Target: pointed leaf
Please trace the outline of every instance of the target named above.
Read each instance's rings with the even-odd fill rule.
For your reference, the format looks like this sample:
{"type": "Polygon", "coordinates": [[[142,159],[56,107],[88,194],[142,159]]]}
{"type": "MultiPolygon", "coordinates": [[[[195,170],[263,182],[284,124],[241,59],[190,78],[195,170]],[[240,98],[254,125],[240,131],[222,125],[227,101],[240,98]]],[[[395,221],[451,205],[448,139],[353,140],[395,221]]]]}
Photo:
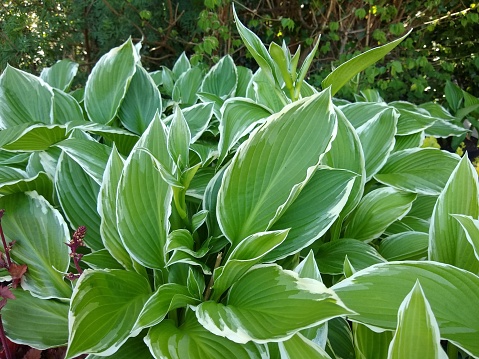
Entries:
{"type": "Polygon", "coordinates": [[[390,156],[386,163],[375,176],[375,179],[382,183],[389,185],[398,189],[428,195],[438,195],[443,189],[451,174],[458,162],[459,158],[455,154],[431,148],[415,148],[396,152],[390,156]]]}
{"type": "Polygon", "coordinates": [[[286,341],[280,342],[278,344],[282,359],[304,358],[319,359],[331,359],[324,349],[319,346],[299,333],[298,333],[286,341]]]}
{"type": "Polygon", "coordinates": [[[213,66],[205,76],[201,85],[200,90],[201,92],[205,92],[213,94],[223,99],[230,97],[235,92],[236,88],[237,78],[236,67],[232,58],[228,54],[220,59],[220,61],[213,66]]]}
{"type": "Polygon", "coordinates": [[[72,121],[79,121],[77,122],[85,121],[82,109],[76,99],[72,96],[60,90],[53,88],[54,97],[53,100],[53,123],[61,124],[65,124],[72,121]]]}
{"type": "Polygon", "coordinates": [[[130,131],[140,135],[144,132],[154,117],[156,112],[162,113],[162,104],[160,92],[149,74],[141,65],[137,64],[135,73],[132,78],[129,86],[118,112],[118,116],[125,127],[130,131]]]}
{"type": "Polygon", "coordinates": [[[384,187],[372,191],[367,194],[348,218],[345,224],[344,238],[352,238],[363,241],[368,242],[380,236],[389,225],[398,219],[404,217],[410,209],[417,195],[411,193],[401,192],[389,187],[384,187]]]}
{"type": "Polygon", "coordinates": [[[219,127],[220,137],[218,147],[220,154],[219,161],[223,161],[230,149],[244,136],[250,133],[257,124],[261,123],[261,120],[270,116],[271,112],[266,108],[249,99],[235,98],[226,100],[221,109],[221,119],[219,127]]]}
{"type": "Polygon", "coordinates": [[[189,305],[199,304],[199,300],[193,298],[186,287],[175,283],[168,283],[160,286],[158,289],[148,300],[145,304],[138,317],[133,329],[134,331],[155,325],[161,322],[165,318],[169,311],[189,305]]]}
{"type": "Polygon", "coordinates": [[[325,167],[320,167],[306,185],[297,198],[285,212],[281,218],[272,226],[272,229],[292,228],[284,242],[265,257],[265,261],[271,261],[286,257],[297,252],[311,244],[325,233],[333,224],[339,216],[345,205],[351,192],[356,175],[348,171],[332,169],[325,167]]]}
{"type": "Polygon", "coordinates": [[[289,338],[300,330],[317,325],[334,317],[346,314],[350,311],[338,300],[334,292],[324,286],[321,282],[307,278],[299,278],[295,272],[282,270],[278,265],[261,265],[253,268],[233,285],[228,295],[226,305],[210,301],[201,303],[196,310],[196,314],[199,321],[203,326],[214,334],[225,337],[237,343],[246,343],[251,340],[257,343],[265,343],[271,341],[281,341],[289,338]]]}
{"type": "Polygon", "coordinates": [[[86,270],[78,281],[72,295],[69,317],[69,337],[66,358],[73,358],[83,353],[89,353],[106,355],[113,354],[130,336],[134,336],[131,331],[138,315],[151,293],[150,286],[147,280],[142,276],[134,272],[121,270],[86,270]]]}
{"type": "Polygon", "coordinates": [[[2,148],[11,151],[38,151],[47,150],[52,145],[66,138],[66,132],[64,126],[54,125],[33,124],[27,127],[19,126],[15,128],[14,127],[1,131],[0,140],[0,144],[2,148]]]}
{"type": "Polygon", "coordinates": [[[366,176],[366,181],[369,181],[373,175],[377,173],[386,162],[390,154],[394,147],[394,137],[396,133],[396,128],[398,115],[397,112],[391,109],[387,109],[356,129],[359,137],[365,158],[366,176]]]}
{"type": "Polygon", "coordinates": [[[467,239],[472,246],[476,257],[479,261],[479,220],[475,220],[470,216],[464,215],[452,214],[453,217],[460,223],[466,234],[467,239]]]}
{"type": "Polygon", "coordinates": [[[462,90],[456,85],[451,82],[452,81],[447,81],[446,83],[445,90],[445,94],[447,102],[449,106],[454,113],[460,108],[464,98],[462,90]]]}
{"type": "Polygon", "coordinates": [[[109,124],[116,115],[122,101],[125,96],[128,86],[136,70],[135,64],[139,61],[139,56],[130,38],[122,45],[111,50],[106,54],[102,56],[93,69],[86,83],[84,102],[88,116],[92,122],[103,124],[109,124]]]}
{"type": "Polygon", "coordinates": [[[398,316],[398,325],[396,331],[389,347],[388,359],[412,358],[437,359],[444,359],[448,358],[441,345],[439,327],[433,312],[418,280],[399,307],[398,316]]]}
{"type": "Polygon", "coordinates": [[[122,176],[119,183],[117,195],[118,196],[116,212],[118,228],[122,242],[132,257],[141,264],[151,268],[162,269],[166,262],[164,248],[169,227],[168,219],[171,209],[172,192],[171,188],[156,169],[154,160],[141,148],[146,148],[166,169],[170,169],[172,165],[167,150],[166,129],[157,114],[132,151],[126,161],[122,176]]]}
{"type": "Polygon", "coordinates": [[[349,196],[347,202],[342,211],[341,216],[343,218],[351,212],[357,205],[362,197],[366,180],[366,175],[364,154],[359,137],[351,124],[342,112],[336,106],[334,109],[337,115],[338,128],[338,132],[332,144],[330,151],[325,154],[322,164],[327,165],[333,168],[338,168],[345,169],[357,174],[353,187],[349,196]]]}
{"type": "Polygon", "coordinates": [[[172,72],[176,79],[177,79],[184,73],[188,71],[191,67],[191,65],[185,53],[186,52],[182,52],[180,56],[179,56],[172,69],[172,72]]]}
{"type": "Polygon", "coordinates": [[[189,150],[191,135],[188,125],[184,116],[180,108],[176,106],[175,110],[168,135],[167,144],[168,151],[173,160],[174,163],[178,165],[181,170],[188,168],[189,164],[189,150]]]}
{"type": "Polygon", "coordinates": [[[24,344],[40,350],[66,345],[68,340],[68,310],[69,306],[67,302],[41,299],[33,296],[27,291],[18,289],[12,291],[17,299],[9,301],[7,305],[2,310],[2,323],[9,338],[16,343],[20,344],[24,344]]]}
{"type": "Polygon", "coordinates": [[[0,97],[2,100],[0,103],[0,128],[2,129],[26,123],[39,122],[46,124],[51,124],[53,119],[53,95],[52,88],[41,79],[35,76],[7,65],[0,77],[0,97]]]}
{"type": "Polygon", "coordinates": [[[430,238],[429,249],[429,259],[451,264],[468,270],[474,273],[479,273],[479,262],[475,255],[473,248],[467,239],[467,237],[461,225],[451,214],[459,214],[471,216],[474,218],[479,218],[479,202],[478,198],[479,192],[478,179],[478,175],[475,169],[470,162],[467,156],[464,156],[458,164],[451,175],[444,189],[438,199],[432,216],[429,234],[430,238]]]}
{"type": "Polygon", "coordinates": [[[14,194],[0,198],[0,208],[7,210],[2,219],[2,224],[7,242],[16,241],[11,254],[12,258],[15,262],[28,264],[28,271],[24,276],[22,282],[23,289],[28,290],[37,297],[44,298],[69,298],[71,294],[71,288],[62,275],[68,271],[70,259],[66,244],[70,239],[68,228],[59,211],[55,209],[44,198],[33,191],[31,192],[14,194]]]}
{"type": "Polygon", "coordinates": [[[197,93],[199,90],[203,76],[202,71],[198,67],[194,67],[181,74],[176,82],[175,82],[172,95],[172,99],[177,102],[186,105],[194,105],[197,101],[197,93]]]}
{"type": "Polygon", "coordinates": [[[56,62],[53,66],[45,68],[41,71],[40,77],[47,83],[51,86],[60,90],[65,91],[70,87],[70,85],[78,70],[79,64],[68,59],[64,59],[56,62]]]}
{"type": "Polygon", "coordinates": [[[479,343],[477,339],[479,332],[479,313],[476,309],[476,305],[479,300],[479,277],[469,272],[450,265],[434,262],[392,262],[371,266],[336,284],[332,288],[347,306],[359,314],[349,318],[364,324],[389,330],[395,330],[397,323],[397,313],[402,301],[418,278],[438,323],[442,339],[446,339],[475,356],[479,355],[479,343]]]}
{"type": "MultiPolygon", "coordinates": [[[[0,195],[7,195],[17,193],[21,193],[31,191],[36,191],[40,195],[44,197],[51,203],[53,203],[53,183],[51,178],[44,172],[39,172],[35,176],[29,177],[25,172],[25,175],[19,178],[7,180],[4,176],[6,167],[0,167],[0,178],[6,182],[0,184],[0,195]]],[[[13,167],[8,169],[13,170],[13,167]]]]}
{"type": "Polygon", "coordinates": [[[267,230],[297,196],[314,172],[336,132],[336,117],[332,111],[329,92],[325,91],[317,95],[296,102],[286,107],[283,111],[268,118],[267,122],[257,130],[236,154],[231,165],[227,168],[218,197],[217,215],[223,232],[234,246],[249,235],[261,231],[267,230]]]}

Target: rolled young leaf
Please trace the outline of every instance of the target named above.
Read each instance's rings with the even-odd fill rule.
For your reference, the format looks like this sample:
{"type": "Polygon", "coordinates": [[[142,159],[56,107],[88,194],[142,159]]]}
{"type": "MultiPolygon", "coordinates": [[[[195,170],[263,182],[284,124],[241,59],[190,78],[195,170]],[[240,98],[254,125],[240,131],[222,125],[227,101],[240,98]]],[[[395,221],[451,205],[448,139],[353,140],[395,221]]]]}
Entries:
{"type": "Polygon", "coordinates": [[[388,359],[400,359],[404,358],[419,359],[444,359],[448,358],[441,345],[439,327],[433,312],[418,280],[412,289],[401,304],[398,313],[398,325],[395,333],[388,350],[388,359]]]}

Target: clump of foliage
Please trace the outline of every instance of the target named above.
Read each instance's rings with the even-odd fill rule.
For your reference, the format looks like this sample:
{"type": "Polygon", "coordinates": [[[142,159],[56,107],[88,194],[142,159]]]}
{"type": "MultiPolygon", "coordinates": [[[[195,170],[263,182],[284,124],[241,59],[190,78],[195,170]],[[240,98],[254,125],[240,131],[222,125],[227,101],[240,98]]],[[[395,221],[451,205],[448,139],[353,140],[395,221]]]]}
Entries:
{"type": "MultiPolygon", "coordinates": [[[[67,359],[86,353],[88,359],[107,356],[117,358],[351,358],[375,355],[391,358],[439,358],[479,357],[479,289],[478,228],[479,206],[477,173],[467,159],[435,148],[421,148],[425,136],[462,136],[467,130],[456,125],[452,114],[435,102],[418,106],[408,102],[385,102],[376,91],[364,91],[353,104],[333,97],[350,79],[394,49],[406,36],[361,54],[342,64],[326,77],[319,92],[306,81],[306,75],[321,41],[315,42],[312,52],[300,63],[301,53],[273,43],[266,49],[259,38],[235,18],[241,38],[260,68],[254,72],[224,56],[210,69],[192,64],[184,53],[172,67],[149,73],[140,63],[139,45],[130,39],[103,56],[94,67],[83,90],[68,91],[79,66],[64,59],[36,76],[8,66],[0,77],[0,195],[0,207],[7,210],[2,222],[6,240],[16,242],[10,254],[14,263],[27,266],[19,288],[10,289],[14,297],[2,309],[2,321],[8,339],[40,349],[67,346],[67,359]]],[[[9,273],[1,272],[3,281],[11,280],[9,273]]]]}

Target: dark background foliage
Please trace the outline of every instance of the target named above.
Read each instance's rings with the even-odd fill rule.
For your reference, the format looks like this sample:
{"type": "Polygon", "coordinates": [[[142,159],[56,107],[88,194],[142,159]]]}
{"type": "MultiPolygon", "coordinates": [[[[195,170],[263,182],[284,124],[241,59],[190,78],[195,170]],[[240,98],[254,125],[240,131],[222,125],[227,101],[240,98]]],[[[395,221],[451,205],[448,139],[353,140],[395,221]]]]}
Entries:
{"type": "Polygon", "coordinates": [[[418,103],[443,98],[445,81],[451,80],[467,91],[478,97],[479,49],[477,35],[479,31],[479,4],[461,0],[275,0],[83,0],[10,0],[0,5],[0,71],[8,64],[38,74],[43,67],[50,66],[58,59],[67,58],[80,63],[82,76],[77,81],[81,84],[97,60],[111,48],[119,45],[130,36],[136,41],[143,39],[142,62],[147,69],[156,70],[162,65],[170,67],[184,50],[194,63],[201,62],[212,64],[225,54],[231,54],[236,62],[254,68],[254,63],[241,43],[232,20],[232,3],[244,23],[262,38],[265,43],[286,41],[292,52],[301,44],[304,56],[317,36],[321,35],[320,47],[310,73],[309,82],[317,87],[330,70],[354,55],[397,38],[412,28],[410,36],[383,61],[368,69],[340,93],[341,97],[352,98],[352,94],[368,88],[377,88],[386,101],[401,99],[418,103]]]}

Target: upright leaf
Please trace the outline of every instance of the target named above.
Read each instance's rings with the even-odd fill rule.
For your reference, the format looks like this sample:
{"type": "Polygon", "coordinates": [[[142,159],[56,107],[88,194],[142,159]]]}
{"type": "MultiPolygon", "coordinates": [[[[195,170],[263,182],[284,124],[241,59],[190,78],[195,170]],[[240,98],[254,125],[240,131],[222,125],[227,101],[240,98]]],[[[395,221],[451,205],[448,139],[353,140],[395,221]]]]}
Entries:
{"type": "Polygon", "coordinates": [[[319,94],[292,104],[279,113],[271,116],[249,139],[237,152],[231,164],[226,170],[218,196],[217,214],[222,231],[234,246],[249,235],[261,231],[267,230],[284,212],[312,176],[336,132],[336,116],[332,110],[329,92],[325,91],[319,94]]]}
{"type": "Polygon", "coordinates": [[[437,200],[432,216],[429,234],[429,259],[451,264],[468,270],[474,273],[479,273],[479,261],[475,256],[473,248],[467,239],[467,237],[461,225],[451,214],[459,214],[471,216],[474,218],[479,218],[479,202],[478,197],[479,193],[478,178],[477,172],[470,162],[467,156],[464,156],[458,164],[451,175],[444,189],[437,200]]]}
{"type": "Polygon", "coordinates": [[[75,76],[78,70],[79,64],[67,59],[63,59],[56,62],[53,66],[44,68],[41,72],[40,77],[42,79],[51,86],[58,89],[62,91],[67,91],[75,76]]]}
{"type": "Polygon", "coordinates": [[[159,162],[167,172],[173,167],[167,149],[167,139],[166,129],[157,114],[132,151],[126,162],[118,187],[117,196],[116,212],[118,229],[123,244],[133,258],[146,267],[162,269],[166,262],[164,248],[169,230],[169,219],[171,208],[172,190],[168,183],[163,179],[156,167],[155,161],[142,149],[147,149],[159,162]]]}
{"type": "Polygon", "coordinates": [[[323,89],[327,88],[328,86],[332,86],[331,93],[333,95],[357,74],[376,62],[386,55],[408,36],[410,32],[409,31],[406,35],[387,44],[367,51],[349,60],[338,67],[323,80],[321,85],[323,89]]]}
{"type": "Polygon", "coordinates": [[[376,332],[372,330],[364,325],[353,322],[354,341],[356,356],[359,359],[383,359],[387,357],[388,350],[393,334],[391,331],[376,332]]]}
{"type": "Polygon", "coordinates": [[[17,125],[34,122],[40,122],[46,124],[51,124],[53,120],[53,92],[50,86],[41,79],[35,76],[7,65],[0,77],[0,97],[3,101],[0,101],[0,128],[3,129],[17,125]]]}
{"type": "Polygon", "coordinates": [[[71,288],[64,278],[64,273],[67,273],[70,261],[68,248],[65,244],[70,240],[68,228],[59,211],[55,209],[41,196],[34,192],[14,194],[0,198],[0,208],[7,210],[2,219],[2,223],[7,243],[15,241],[14,249],[11,253],[12,259],[19,264],[28,264],[28,269],[22,281],[22,287],[38,297],[43,298],[69,298],[71,294],[71,288]]]}
{"type": "Polygon", "coordinates": [[[137,64],[135,73],[132,78],[128,89],[119,109],[118,116],[125,127],[136,134],[141,135],[146,129],[154,117],[156,112],[162,113],[162,102],[160,93],[156,85],[149,74],[141,65],[137,64]]]}
{"type": "Polygon", "coordinates": [[[359,313],[349,319],[365,324],[389,330],[395,330],[397,326],[397,314],[402,301],[418,278],[438,323],[442,339],[447,339],[474,356],[479,356],[479,343],[477,339],[479,332],[479,312],[476,305],[479,300],[479,277],[465,270],[450,265],[434,262],[416,261],[393,262],[378,264],[358,272],[352,276],[336,284],[332,288],[343,301],[347,307],[359,313]]]}
{"type": "Polygon", "coordinates": [[[479,260],[479,220],[473,219],[471,216],[453,214],[452,216],[460,223],[464,231],[469,242],[472,246],[477,259],[479,260]]]}
{"type": "Polygon", "coordinates": [[[200,91],[213,94],[223,99],[230,97],[235,92],[237,84],[237,76],[236,67],[232,58],[228,54],[220,59],[220,61],[211,68],[204,78],[200,88],[200,91]]]}
{"type": "Polygon", "coordinates": [[[111,50],[106,54],[102,56],[93,69],[87,81],[85,88],[85,92],[84,103],[88,116],[92,122],[103,124],[108,124],[113,120],[117,113],[121,103],[125,95],[130,82],[136,70],[136,64],[139,60],[139,56],[130,38],[122,45],[111,50]]]}
{"type": "Polygon", "coordinates": [[[439,327],[433,312],[418,280],[399,307],[398,316],[398,325],[396,331],[389,347],[388,355],[388,359],[414,358],[421,359],[444,359],[449,358],[441,347],[439,327]]]}

